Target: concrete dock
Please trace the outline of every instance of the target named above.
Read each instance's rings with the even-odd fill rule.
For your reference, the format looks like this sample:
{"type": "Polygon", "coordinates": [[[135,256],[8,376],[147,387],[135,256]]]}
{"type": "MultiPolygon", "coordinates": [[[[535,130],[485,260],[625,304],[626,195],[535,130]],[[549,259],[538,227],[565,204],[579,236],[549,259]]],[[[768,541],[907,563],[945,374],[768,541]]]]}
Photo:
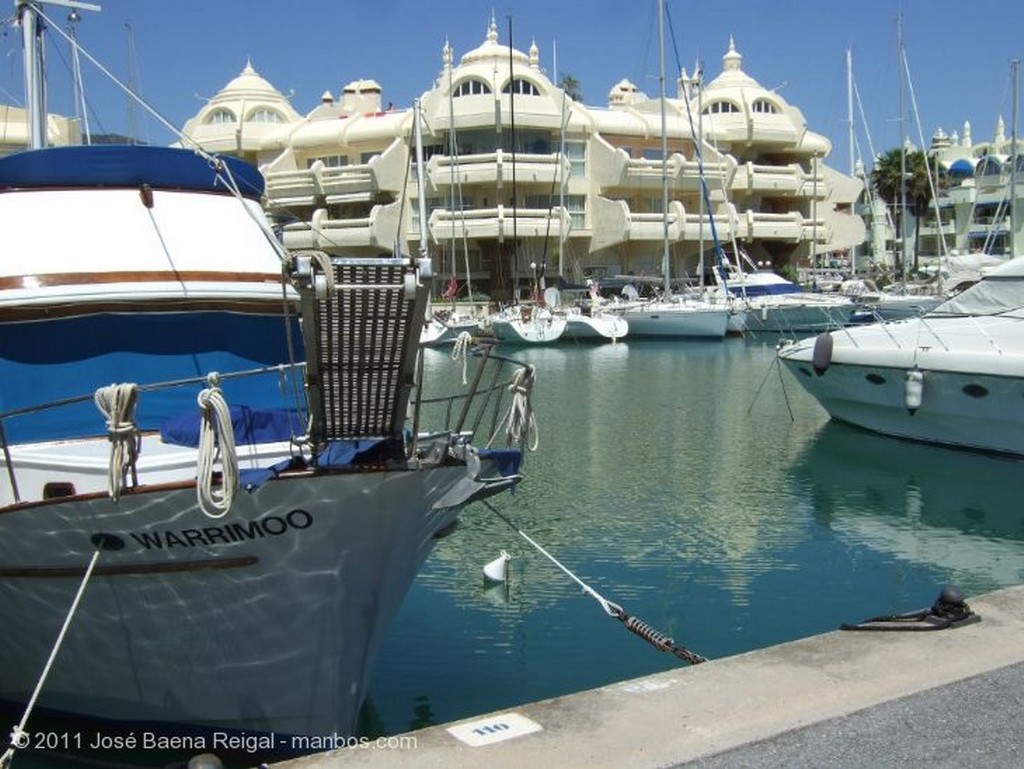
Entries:
{"type": "Polygon", "coordinates": [[[406,741],[391,738],[380,743],[318,754],[276,765],[295,769],[343,766],[388,767],[485,767],[489,769],[557,769],[577,767],[698,767],[705,769],[776,767],[886,767],[927,766],[931,769],[1024,766],[1024,588],[1020,586],[966,599],[981,621],[935,632],[833,632],[752,652],[413,732],[406,741]]]}

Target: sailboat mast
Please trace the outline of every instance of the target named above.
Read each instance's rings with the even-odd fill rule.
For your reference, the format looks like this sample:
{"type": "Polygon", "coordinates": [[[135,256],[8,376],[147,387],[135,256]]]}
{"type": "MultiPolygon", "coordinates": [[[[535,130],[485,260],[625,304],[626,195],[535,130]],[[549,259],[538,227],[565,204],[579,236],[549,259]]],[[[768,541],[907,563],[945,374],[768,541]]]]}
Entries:
{"type": "Polygon", "coordinates": [[[514,256],[513,279],[514,291],[518,302],[518,253],[516,159],[515,115],[514,104],[515,90],[513,56],[513,38],[512,17],[508,15],[509,57],[509,89],[510,111],[510,139],[512,174],[512,190],[511,194],[512,208],[513,240],[513,252],[514,256]]]}
{"type": "Polygon", "coordinates": [[[666,108],[665,71],[664,14],[664,0],[658,0],[659,44],[659,80],[661,109],[662,189],[663,237],[663,246],[662,267],[665,293],[670,292],[669,224],[668,219],[668,187],[667,154],[668,150],[666,108]]]}
{"type": "MultiPolygon", "coordinates": [[[[560,120],[558,166],[559,186],[559,220],[558,243],[558,272],[559,278],[564,277],[564,228],[563,224],[565,207],[565,183],[564,164],[566,148],[565,141],[566,116],[565,112],[566,102],[566,94],[563,82],[560,109],[560,120]]],[[[553,68],[557,80],[558,76],[557,61],[557,46],[553,41],[553,68]]]]}
{"type": "MultiPolygon", "coordinates": [[[[849,147],[849,172],[851,177],[855,177],[855,138],[853,108],[853,85],[852,62],[852,49],[847,47],[846,54],[847,82],[848,139],[849,147]]],[[[857,255],[857,247],[855,243],[851,248],[851,273],[855,276],[857,271],[856,267],[857,255]]]]}
{"type": "Polygon", "coordinates": [[[907,170],[906,159],[907,149],[906,144],[904,94],[904,81],[903,77],[904,65],[904,50],[902,32],[902,15],[897,17],[898,46],[900,75],[899,80],[899,108],[900,146],[901,200],[900,204],[901,208],[900,221],[901,238],[900,281],[905,284],[906,278],[906,265],[908,254],[907,227],[907,170]]]}
{"type": "Polygon", "coordinates": [[[428,257],[428,233],[427,210],[425,195],[426,188],[424,177],[423,145],[421,121],[421,105],[418,98],[414,103],[414,135],[417,171],[419,232],[420,238],[419,251],[420,257],[424,259],[428,257]]]}
{"type": "Polygon", "coordinates": [[[1016,188],[1018,161],[1017,132],[1019,86],[1019,59],[1013,59],[1011,63],[1013,94],[1011,141],[1010,205],[1010,257],[1016,257],[1017,210],[1016,199],[1016,188]]]}
{"type": "Polygon", "coordinates": [[[30,149],[40,149],[46,146],[46,126],[47,120],[45,86],[42,63],[43,49],[41,36],[42,26],[36,7],[25,0],[19,0],[18,11],[23,34],[24,68],[26,95],[26,108],[28,112],[30,149]]]}
{"type": "MultiPolygon", "coordinates": [[[[46,147],[47,137],[47,116],[45,80],[43,68],[43,49],[42,36],[43,24],[37,2],[30,0],[16,0],[16,14],[22,27],[24,58],[25,100],[29,124],[29,149],[40,149],[46,147]]],[[[100,11],[100,6],[75,0],[45,0],[46,4],[55,5],[77,10],[100,11]]]]}

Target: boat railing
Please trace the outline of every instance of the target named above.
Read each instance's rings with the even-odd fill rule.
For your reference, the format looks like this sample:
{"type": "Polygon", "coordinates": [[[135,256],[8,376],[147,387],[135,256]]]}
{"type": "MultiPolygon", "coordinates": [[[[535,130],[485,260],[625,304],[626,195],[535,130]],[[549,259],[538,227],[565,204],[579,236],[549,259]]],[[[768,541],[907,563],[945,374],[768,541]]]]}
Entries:
{"type": "MultiPolygon", "coordinates": [[[[425,393],[420,385],[420,395],[415,404],[413,435],[418,435],[420,422],[428,422],[437,432],[448,432],[454,435],[472,435],[479,445],[489,446],[497,441],[502,430],[506,425],[517,394],[529,395],[529,388],[532,384],[532,364],[495,353],[493,344],[480,344],[468,352],[465,360],[464,379],[465,390],[454,394],[436,395],[425,393]]],[[[506,436],[506,446],[514,442],[506,436]]]]}
{"type": "MultiPolygon", "coordinates": [[[[512,443],[501,438],[501,431],[507,422],[517,392],[522,392],[524,379],[522,372],[532,371],[532,366],[524,362],[494,353],[493,345],[481,344],[467,352],[465,383],[456,392],[440,395],[426,394],[421,374],[411,400],[413,417],[409,452],[414,456],[421,422],[431,435],[447,433],[466,441],[475,435],[477,444],[512,443]]],[[[0,411],[0,451],[10,486],[11,498],[16,504],[23,501],[18,482],[18,462],[11,450],[16,446],[25,445],[25,441],[9,439],[9,428],[19,419],[81,406],[95,401],[96,393],[86,393],[35,405],[0,411]]],[[[305,373],[305,364],[297,363],[216,374],[218,381],[222,385],[234,380],[264,376],[280,377],[279,387],[286,400],[291,397],[299,414],[306,413],[307,405],[301,389],[305,373]]],[[[137,389],[140,395],[186,387],[209,386],[210,376],[197,376],[154,383],[138,384],[137,389]]],[[[102,436],[103,416],[97,411],[97,430],[90,437],[102,436]]],[[[308,435],[292,435],[292,443],[299,446],[308,440],[308,435]]],[[[433,371],[431,380],[440,378],[433,371]]],[[[305,425],[304,418],[294,423],[305,425]]],[[[62,440],[59,436],[48,440],[62,440]]]]}
{"type": "MultiPolygon", "coordinates": [[[[17,464],[12,455],[12,447],[46,442],[96,438],[102,436],[103,415],[97,411],[97,429],[87,434],[75,434],[69,429],[65,435],[58,434],[41,439],[21,440],[8,439],[8,427],[22,419],[54,412],[59,415],[72,409],[97,400],[97,392],[90,392],[0,412],[0,450],[15,503],[22,501],[17,480],[17,464]]],[[[270,366],[229,372],[211,372],[205,375],[135,385],[137,393],[141,395],[164,392],[184,387],[221,385],[229,381],[271,376],[278,378],[277,388],[284,394],[295,385],[291,396],[296,404],[296,411],[301,412],[306,408],[300,391],[305,367],[302,363],[270,366]]],[[[146,428],[142,432],[152,432],[156,428],[146,428]]],[[[107,424],[108,433],[115,428],[107,424]]],[[[303,436],[295,436],[296,441],[303,436]]]]}

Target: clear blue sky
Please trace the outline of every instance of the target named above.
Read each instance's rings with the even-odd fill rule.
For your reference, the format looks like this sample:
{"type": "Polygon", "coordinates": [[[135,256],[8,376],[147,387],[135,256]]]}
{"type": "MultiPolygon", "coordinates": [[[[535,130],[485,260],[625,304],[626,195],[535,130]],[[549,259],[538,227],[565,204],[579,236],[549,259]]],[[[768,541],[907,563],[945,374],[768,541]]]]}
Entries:
{"type": "MultiPolygon", "coordinates": [[[[81,44],[123,80],[130,78],[130,38],[134,43],[135,81],[142,96],[178,128],[202,106],[198,96],[211,96],[242,70],[247,59],[304,114],[314,107],[325,89],[336,93],[351,80],[370,77],[382,85],[384,102],[404,108],[431,86],[440,69],[442,44],[449,38],[458,57],[482,43],[492,11],[497,18],[501,42],[507,42],[510,17],[515,48],[526,51],[535,40],[549,76],[553,73],[552,49],[557,48],[557,69],[580,80],[585,103],[604,106],[610,87],[626,77],[652,96],[658,95],[657,21],[655,0],[507,0],[493,3],[468,0],[371,0],[98,0],[102,13],[85,13],[77,31],[81,44]]],[[[674,71],[676,59],[690,71],[699,56],[708,79],[721,72],[721,58],[732,34],[748,74],[803,110],[810,128],[832,139],[832,166],[848,169],[845,49],[852,48],[854,77],[877,152],[899,144],[899,99],[897,19],[901,14],[905,48],[925,141],[939,125],[949,134],[970,120],[975,140],[990,139],[998,116],[1004,114],[1009,136],[1012,110],[1010,59],[1024,55],[1024,4],[1013,0],[728,0],[667,0],[673,35],[667,42],[667,68],[674,71]]],[[[86,93],[91,105],[93,131],[126,132],[131,120],[125,97],[110,88],[92,65],[84,65],[86,93]]],[[[0,102],[22,102],[20,32],[6,26],[2,42],[5,59],[0,79],[0,102]]],[[[63,46],[48,47],[52,111],[73,114],[63,46]]],[[[168,144],[172,136],[137,110],[134,118],[139,139],[168,144]]],[[[917,142],[909,89],[906,93],[907,130],[917,142]]],[[[868,154],[859,114],[854,114],[863,155],[868,154]]],[[[62,24],[68,11],[50,6],[49,16],[62,24]]]]}

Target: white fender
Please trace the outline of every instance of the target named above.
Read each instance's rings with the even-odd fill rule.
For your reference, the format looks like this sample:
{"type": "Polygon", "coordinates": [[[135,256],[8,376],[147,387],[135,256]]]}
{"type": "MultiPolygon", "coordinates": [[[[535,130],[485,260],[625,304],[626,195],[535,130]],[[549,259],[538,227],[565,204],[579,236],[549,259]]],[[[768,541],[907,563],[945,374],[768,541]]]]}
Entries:
{"type": "Polygon", "coordinates": [[[923,399],[923,392],[924,374],[920,370],[916,368],[907,371],[905,378],[905,405],[909,413],[912,415],[921,407],[923,399]]]}

